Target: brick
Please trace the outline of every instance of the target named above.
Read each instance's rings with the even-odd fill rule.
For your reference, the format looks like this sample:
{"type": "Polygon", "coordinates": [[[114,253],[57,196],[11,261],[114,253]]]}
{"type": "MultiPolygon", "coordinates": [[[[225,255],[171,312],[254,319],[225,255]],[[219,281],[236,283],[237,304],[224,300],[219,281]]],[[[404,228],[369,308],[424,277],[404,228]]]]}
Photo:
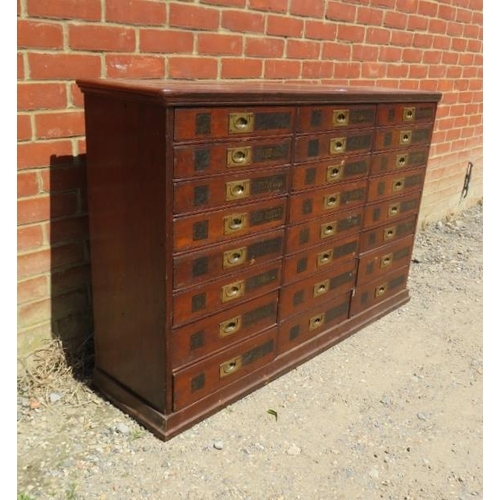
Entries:
{"type": "Polygon", "coordinates": [[[443,64],[448,65],[454,65],[458,63],[459,54],[458,53],[450,52],[443,52],[442,55],[442,60],[443,64]]]}
{"type": "Polygon", "coordinates": [[[420,90],[433,91],[437,91],[438,85],[438,80],[433,80],[425,78],[420,81],[419,88],[420,90]]]}
{"type": "Polygon", "coordinates": [[[101,73],[101,64],[100,55],[73,54],[28,53],[28,59],[30,70],[30,75],[32,79],[47,80],[47,79],[56,80],[74,80],[78,78],[84,78],[99,77],[101,73]]]}
{"type": "Polygon", "coordinates": [[[77,198],[75,193],[66,193],[64,194],[53,194],[49,196],[44,195],[30,198],[23,198],[18,200],[17,209],[17,216],[18,224],[26,224],[48,220],[53,218],[75,214],[78,208],[77,198]]]}
{"type": "Polygon", "coordinates": [[[384,17],[384,26],[389,28],[400,29],[406,29],[408,19],[408,15],[403,13],[390,11],[386,11],[384,17]]]}
{"type": "Polygon", "coordinates": [[[459,64],[462,66],[467,66],[471,65],[475,63],[475,59],[474,61],[475,56],[473,54],[469,53],[460,53],[459,56],[459,64]]]}
{"type": "Polygon", "coordinates": [[[434,33],[441,35],[445,33],[446,31],[447,22],[441,19],[430,19],[429,24],[429,32],[434,33]]]}
{"type": "Polygon", "coordinates": [[[220,19],[220,14],[218,10],[212,8],[208,8],[197,5],[193,5],[174,3],[169,3],[169,22],[170,26],[177,27],[201,30],[218,30],[220,19]]]}
{"type": "Polygon", "coordinates": [[[38,194],[39,190],[38,176],[36,171],[31,171],[27,172],[19,171],[17,177],[17,197],[19,198],[31,196],[38,194]]]}
{"type": "Polygon", "coordinates": [[[415,65],[411,64],[409,68],[409,78],[413,79],[417,79],[426,78],[428,75],[428,68],[427,66],[423,66],[415,65]]]}
{"type": "Polygon", "coordinates": [[[84,165],[75,165],[67,167],[63,166],[44,169],[40,172],[42,183],[42,191],[47,192],[58,192],[75,189],[80,189],[86,187],[86,171],[84,165]]]}
{"type": "Polygon", "coordinates": [[[106,21],[124,24],[151,26],[160,26],[165,25],[167,19],[166,10],[166,6],[169,2],[161,2],[142,0],[106,0],[106,21]]]}
{"type": "Polygon", "coordinates": [[[246,3],[246,0],[201,0],[201,2],[199,3],[205,4],[234,7],[245,7],[246,3]]]}
{"type": "Polygon", "coordinates": [[[451,45],[451,40],[448,36],[443,36],[435,35],[434,38],[433,45],[433,49],[441,50],[445,51],[449,50],[449,49],[451,45]]]}
{"type": "Polygon", "coordinates": [[[18,144],[17,149],[17,155],[18,169],[31,168],[46,166],[57,160],[57,156],[67,156],[72,154],[72,145],[70,140],[53,140],[51,141],[45,141],[22,143],[18,144]]]}
{"type": "Polygon", "coordinates": [[[58,19],[77,19],[91,21],[99,21],[101,18],[101,4],[100,0],[87,0],[83,1],[79,0],[26,0],[26,4],[27,12],[30,17],[57,18],[58,19]]]}
{"type": "Polygon", "coordinates": [[[352,25],[347,25],[339,24],[337,32],[337,39],[340,40],[352,42],[363,42],[365,34],[365,27],[352,25]]]}
{"type": "Polygon", "coordinates": [[[362,61],[375,61],[378,59],[379,49],[380,48],[376,46],[364,45],[354,45],[352,49],[352,54],[351,58],[355,61],[357,60],[362,61]]]}
{"type": "Polygon", "coordinates": [[[60,83],[37,83],[33,82],[25,83],[19,82],[17,88],[17,109],[21,111],[39,110],[46,109],[58,109],[65,108],[67,104],[66,89],[64,84],[60,83]]]}
{"type": "Polygon", "coordinates": [[[431,78],[444,78],[446,74],[446,67],[443,65],[437,64],[433,64],[428,66],[428,77],[431,78]]]}
{"type": "Polygon", "coordinates": [[[69,45],[71,49],[76,50],[101,51],[128,52],[134,51],[136,42],[134,29],[130,28],[99,25],[69,25],[69,45]]]}
{"type": "Polygon", "coordinates": [[[386,76],[387,65],[382,63],[374,62],[361,62],[361,76],[364,78],[373,79],[377,79],[382,78],[386,76]]]}
{"type": "Polygon", "coordinates": [[[446,4],[440,3],[438,9],[438,16],[440,19],[449,20],[455,20],[456,18],[457,9],[456,8],[446,4]]]}
{"type": "Polygon", "coordinates": [[[461,22],[459,23],[469,24],[472,20],[472,11],[458,8],[456,14],[456,21],[461,22]]]}
{"type": "Polygon", "coordinates": [[[299,61],[275,60],[270,59],[265,61],[265,70],[264,74],[265,78],[280,78],[284,79],[295,78],[299,78],[301,66],[299,61]]]}
{"type": "Polygon", "coordinates": [[[464,36],[467,38],[476,39],[482,39],[482,38],[479,33],[480,33],[480,29],[479,26],[478,26],[470,24],[464,26],[464,36]]]}
{"type": "Polygon", "coordinates": [[[428,48],[432,47],[433,43],[433,39],[432,35],[420,33],[415,33],[413,37],[413,46],[415,47],[428,48]]]}
{"type": "Polygon", "coordinates": [[[366,32],[365,41],[370,44],[385,45],[389,44],[391,37],[391,31],[385,28],[381,28],[367,27],[366,32]]]}
{"type": "Polygon", "coordinates": [[[305,78],[316,79],[320,79],[331,78],[333,74],[333,63],[329,61],[304,61],[302,67],[302,77],[305,78]]]}
{"type": "Polygon", "coordinates": [[[451,48],[456,51],[459,52],[463,52],[466,50],[467,44],[467,40],[466,40],[462,38],[453,38],[451,48]]]}
{"type": "Polygon", "coordinates": [[[52,292],[52,296],[59,296],[72,290],[84,288],[90,284],[90,268],[88,264],[85,264],[63,270],[52,274],[51,278],[52,292]]]}
{"type": "Polygon", "coordinates": [[[409,70],[409,66],[405,64],[392,64],[388,66],[387,71],[387,77],[391,78],[395,78],[404,79],[408,78],[409,70]]]}
{"type": "Polygon", "coordinates": [[[314,20],[305,20],[305,31],[304,35],[306,38],[322,40],[331,40],[335,39],[336,33],[336,23],[330,22],[326,22],[314,20]]]}
{"type": "Polygon", "coordinates": [[[251,79],[260,78],[262,74],[263,63],[261,59],[257,59],[225,58],[221,60],[221,78],[247,78],[251,79]]]}
{"type": "Polygon", "coordinates": [[[414,35],[410,32],[395,30],[391,30],[391,45],[401,46],[404,47],[408,47],[412,45],[413,36],[414,35]]]}
{"type": "Polygon", "coordinates": [[[269,15],[267,19],[267,33],[271,35],[292,37],[299,38],[303,37],[304,27],[304,21],[301,19],[297,19],[285,16],[269,15]]]}
{"type": "Polygon", "coordinates": [[[350,62],[346,63],[334,63],[333,74],[334,78],[359,79],[361,75],[361,64],[358,62],[350,62]]]}
{"type": "Polygon", "coordinates": [[[211,58],[189,57],[177,57],[171,56],[168,61],[170,78],[179,78],[194,79],[198,78],[213,79],[217,77],[218,67],[217,59],[211,58]]]}
{"type": "Polygon", "coordinates": [[[26,114],[17,114],[17,141],[23,141],[30,140],[32,137],[31,119],[30,115],[26,114]]]}
{"type": "Polygon", "coordinates": [[[418,14],[432,18],[436,17],[438,10],[438,3],[434,2],[435,1],[420,0],[417,5],[417,12],[418,14]]]}
{"type": "Polygon", "coordinates": [[[198,43],[198,53],[201,55],[205,54],[210,55],[241,55],[243,51],[243,36],[235,35],[199,33],[197,37],[198,43]]]}
{"type": "Polygon", "coordinates": [[[385,46],[380,47],[378,57],[380,61],[389,62],[400,62],[402,55],[402,49],[398,47],[385,46]]]}
{"type": "Polygon", "coordinates": [[[466,50],[469,52],[482,52],[483,48],[483,44],[481,40],[476,40],[471,39],[467,40],[467,45],[466,50]]]}
{"type": "Polygon", "coordinates": [[[148,52],[171,53],[192,53],[194,48],[194,34],[189,32],[173,30],[145,29],[140,30],[140,51],[143,53],[148,52]]]}
{"type": "Polygon", "coordinates": [[[483,26],[483,16],[482,12],[476,11],[474,13],[473,11],[472,22],[472,23],[481,26],[483,26]]]}
{"type": "Polygon", "coordinates": [[[369,4],[373,7],[378,7],[390,9],[394,9],[396,4],[396,0],[371,0],[369,4]]]}
{"type": "Polygon", "coordinates": [[[17,63],[16,67],[17,71],[17,79],[20,80],[24,79],[25,75],[24,67],[25,63],[25,58],[24,54],[18,52],[17,57],[17,63]]]}
{"type": "Polygon", "coordinates": [[[413,31],[427,31],[429,26],[429,18],[427,17],[422,16],[418,15],[412,15],[410,14],[408,18],[408,22],[407,29],[413,31]]]}
{"type": "Polygon", "coordinates": [[[290,0],[290,14],[295,15],[302,16],[310,18],[323,18],[325,10],[325,0],[308,1],[300,0],[290,0]]]}
{"type": "Polygon", "coordinates": [[[75,82],[69,84],[70,90],[70,101],[69,106],[72,107],[70,106],[77,108],[83,108],[84,104],[84,98],[83,94],[76,84],[75,82]]]}
{"type": "Polygon", "coordinates": [[[323,44],[322,59],[330,59],[338,61],[346,61],[350,60],[351,56],[351,44],[346,44],[334,42],[326,42],[323,44]]]}
{"type": "Polygon", "coordinates": [[[365,7],[358,5],[356,12],[356,24],[363,24],[371,26],[378,26],[382,25],[384,14],[382,10],[371,8],[373,7],[365,7]]]}
{"type": "Polygon", "coordinates": [[[404,62],[413,63],[419,63],[422,61],[423,51],[420,49],[403,49],[403,60],[404,62]]]}
{"type": "Polygon", "coordinates": [[[327,7],[325,17],[328,19],[350,23],[354,23],[356,19],[356,6],[352,5],[349,5],[344,2],[336,1],[329,1],[327,7]]]}
{"type": "Polygon", "coordinates": [[[447,23],[446,31],[446,35],[450,36],[451,37],[461,37],[463,33],[464,29],[464,25],[460,23],[452,21],[451,21],[447,23]]]}
{"type": "Polygon", "coordinates": [[[443,52],[434,50],[426,50],[428,51],[424,51],[423,58],[423,63],[426,64],[438,64],[442,62],[442,60],[443,52]]]}
{"type": "Polygon", "coordinates": [[[31,278],[18,282],[17,287],[17,300],[18,304],[44,299],[49,297],[49,285],[48,276],[36,276],[38,277],[31,278]]]}
{"type": "Polygon", "coordinates": [[[126,77],[133,78],[162,78],[165,74],[165,58],[158,56],[132,55],[115,55],[109,54],[105,56],[106,72],[106,76],[112,78],[122,78],[126,77]]]}
{"type": "Polygon", "coordinates": [[[63,46],[63,29],[62,25],[58,23],[42,22],[38,22],[30,20],[18,19],[17,28],[17,48],[30,48],[61,49],[63,46]]]}
{"type": "Polygon", "coordinates": [[[83,241],[88,239],[89,232],[88,223],[88,216],[76,216],[78,217],[73,217],[56,220],[51,222],[49,227],[50,239],[51,244],[62,243],[67,243],[71,241],[83,241]]]}
{"type": "Polygon", "coordinates": [[[77,136],[85,133],[84,115],[83,111],[67,111],[65,112],[52,112],[35,114],[35,123],[36,137],[40,139],[46,139],[77,136]]]}
{"type": "Polygon", "coordinates": [[[248,0],[248,7],[251,9],[269,11],[274,12],[283,13],[287,12],[288,6],[288,0],[248,0]]]}
{"type": "Polygon", "coordinates": [[[278,58],[282,57],[284,52],[285,43],[283,39],[275,38],[252,38],[248,37],[246,41],[245,55],[253,57],[278,58]]]}
{"type": "Polygon", "coordinates": [[[50,299],[45,299],[25,304],[18,306],[18,319],[17,323],[19,328],[24,328],[28,326],[35,325],[44,321],[51,319],[51,314],[52,312],[50,299]]]}
{"type": "Polygon", "coordinates": [[[320,54],[321,46],[318,42],[309,41],[301,40],[295,40],[291,39],[287,41],[287,59],[318,59],[320,54]]]}
{"type": "Polygon", "coordinates": [[[37,224],[38,225],[25,226],[21,226],[17,228],[17,251],[25,251],[37,248],[43,245],[44,241],[43,233],[41,225],[37,224]]]}
{"type": "Polygon", "coordinates": [[[235,32],[250,33],[263,33],[265,26],[265,16],[259,13],[245,12],[227,10],[222,12],[221,27],[235,32]]]}

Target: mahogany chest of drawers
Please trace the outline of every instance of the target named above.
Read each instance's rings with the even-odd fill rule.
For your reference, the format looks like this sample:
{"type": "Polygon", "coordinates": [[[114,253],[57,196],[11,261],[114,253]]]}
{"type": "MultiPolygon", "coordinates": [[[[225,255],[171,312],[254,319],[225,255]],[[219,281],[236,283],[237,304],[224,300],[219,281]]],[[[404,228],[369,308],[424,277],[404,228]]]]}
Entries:
{"type": "Polygon", "coordinates": [[[405,303],[410,298],[406,285],[435,114],[440,93],[265,83],[208,83],[119,80],[79,80],[85,103],[92,287],[95,334],[95,384],[107,398],[165,440],[308,359],[405,303]]]}

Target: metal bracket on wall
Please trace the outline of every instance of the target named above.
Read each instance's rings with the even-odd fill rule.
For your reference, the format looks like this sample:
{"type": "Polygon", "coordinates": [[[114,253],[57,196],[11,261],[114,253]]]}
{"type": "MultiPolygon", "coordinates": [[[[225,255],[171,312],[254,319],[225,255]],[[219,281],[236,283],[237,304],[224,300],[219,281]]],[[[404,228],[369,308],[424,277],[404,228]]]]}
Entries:
{"type": "Polygon", "coordinates": [[[464,180],[464,183],[461,195],[462,198],[466,198],[468,194],[469,190],[469,186],[471,179],[473,164],[472,162],[468,162],[468,164],[464,180]]]}

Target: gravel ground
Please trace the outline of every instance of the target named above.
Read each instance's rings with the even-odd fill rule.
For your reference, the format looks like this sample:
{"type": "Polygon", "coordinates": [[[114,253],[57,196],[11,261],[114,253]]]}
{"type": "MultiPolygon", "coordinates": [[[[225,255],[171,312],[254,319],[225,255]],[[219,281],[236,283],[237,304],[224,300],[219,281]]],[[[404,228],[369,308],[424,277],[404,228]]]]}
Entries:
{"type": "Polygon", "coordinates": [[[64,373],[52,380],[43,391],[21,386],[18,391],[17,436],[17,477],[18,499],[178,500],[240,499],[251,500],[369,500],[378,498],[400,500],[462,500],[483,498],[482,207],[478,205],[447,221],[435,222],[418,233],[409,282],[411,299],[408,304],[308,362],[165,443],[160,441],[96,394],[64,373]]]}

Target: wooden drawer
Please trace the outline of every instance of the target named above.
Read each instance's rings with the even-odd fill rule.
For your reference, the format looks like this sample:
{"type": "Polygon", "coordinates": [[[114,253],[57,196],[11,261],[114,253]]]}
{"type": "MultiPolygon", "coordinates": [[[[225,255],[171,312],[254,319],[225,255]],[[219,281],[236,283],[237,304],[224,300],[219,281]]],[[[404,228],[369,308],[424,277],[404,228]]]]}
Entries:
{"type": "Polygon", "coordinates": [[[306,107],[299,108],[298,115],[298,132],[328,131],[327,130],[354,128],[365,128],[374,126],[376,111],[376,106],[372,105],[342,105],[340,106],[328,106],[306,107]]]}
{"type": "Polygon", "coordinates": [[[363,205],[365,203],[367,192],[367,181],[363,179],[358,181],[329,186],[325,188],[299,193],[293,194],[290,199],[290,214],[289,219],[290,223],[295,223],[333,213],[363,205]]]}
{"type": "Polygon", "coordinates": [[[291,133],[294,125],[295,111],[294,107],[235,107],[223,108],[184,108],[175,110],[174,141],[180,141],[227,137],[240,137],[256,135],[261,136],[291,133]]]}
{"type": "Polygon", "coordinates": [[[201,286],[178,291],[173,296],[173,326],[177,326],[211,314],[215,311],[228,308],[277,289],[280,285],[281,275],[281,262],[277,261],[260,267],[249,269],[237,275],[214,281],[201,286]]]}
{"type": "Polygon", "coordinates": [[[191,324],[178,328],[173,331],[170,347],[172,354],[172,368],[175,370],[182,366],[195,361],[232,345],[276,324],[277,320],[278,291],[266,295],[198,321],[195,327],[191,324]]]}
{"type": "Polygon", "coordinates": [[[425,178],[425,167],[420,167],[415,169],[395,172],[380,177],[370,178],[368,186],[368,193],[367,202],[377,201],[381,199],[395,196],[415,190],[422,190],[425,178]]]}
{"type": "Polygon", "coordinates": [[[173,283],[174,289],[192,285],[239,272],[282,257],[284,245],[284,229],[280,228],[274,231],[260,234],[251,238],[239,239],[226,244],[191,253],[184,253],[174,257],[173,274],[173,283]]]}
{"type": "Polygon", "coordinates": [[[347,320],[349,312],[351,292],[342,294],[328,302],[317,307],[304,312],[291,318],[279,325],[278,353],[281,354],[292,349],[298,345],[347,320]]]}
{"type": "Polygon", "coordinates": [[[305,310],[309,310],[324,302],[333,300],[333,298],[354,288],[355,280],[355,272],[356,262],[353,258],[349,260],[339,263],[327,272],[313,275],[306,279],[284,287],[281,291],[279,313],[279,320],[282,321],[288,317],[301,312],[305,310]]]}
{"type": "Polygon", "coordinates": [[[338,213],[333,216],[328,216],[312,220],[308,222],[288,227],[286,233],[286,253],[288,254],[303,250],[319,244],[328,242],[334,239],[358,232],[361,230],[363,223],[363,207],[359,207],[348,211],[338,213]]]}
{"type": "Polygon", "coordinates": [[[358,248],[358,234],[357,234],[329,243],[311,248],[306,251],[295,254],[286,258],[283,265],[284,273],[284,284],[291,283],[304,278],[309,275],[316,272],[322,271],[326,273],[339,262],[343,260],[353,259],[356,255],[358,248]]]}
{"type": "Polygon", "coordinates": [[[327,157],[333,158],[338,158],[345,154],[355,153],[359,154],[370,151],[372,146],[373,133],[372,129],[359,131],[339,130],[333,133],[325,134],[302,136],[297,137],[294,157],[296,162],[302,162],[315,160],[327,157]]]}
{"type": "Polygon", "coordinates": [[[367,205],[365,209],[364,220],[364,229],[371,228],[377,225],[396,220],[405,216],[417,213],[419,208],[421,193],[419,190],[406,195],[388,200],[386,200],[376,204],[367,205]]]}
{"type": "Polygon", "coordinates": [[[374,150],[382,150],[406,147],[417,145],[426,145],[430,143],[432,137],[433,127],[432,123],[430,124],[395,128],[381,129],[376,130],[375,137],[374,150]]]}
{"type": "Polygon", "coordinates": [[[409,266],[413,247],[414,236],[412,235],[401,240],[371,252],[367,253],[360,257],[357,275],[356,285],[358,286],[378,278],[383,275],[388,273],[397,268],[404,266],[409,266]]]}
{"type": "Polygon", "coordinates": [[[186,250],[223,241],[253,234],[257,231],[263,231],[284,225],[286,214],[286,198],[282,197],[258,203],[238,206],[206,213],[176,218],[173,223],[174,251],[186,250]]]}
{"type": "Polygon", "coordinates": [[[419,148],[406,149],[373,155],[370,171],[370,175],[374,175],[388,173],[391,171],[422,166],[426,166],[429,151],[429,147],[421,147],[419,148]]]}
{"type": "Polygon", "coordinates": [[[236,174],[175,183],[174,190],[174,213],[179,214],[205,210],[222,206],[228,206],[257,201],[268,197],[285,194],[288,190],[288,167],[270,170],[262,170],[254,172],[240,172],[236,174]]]}
{"type": "Polygon", "coordinates": [[[256,170],[263,167],[277,166],[289,164],[291,159],[291,138],[286,138],[268,140],[228,142],[215,144],[210,143],[185,145],[174,147],[174,179],[179,179],[206,176],[216,174],[230,174],[244,170],[256,170]]]}
{"type": "Polygon", "coordinates": [[[244,376],[269,363],[275,358],[277,345],[277,326],[225,350],[213,356],[188,367],[173,374],[173,387],[174,399],[173,404],[174,410],[179,410],[237,380],[244,376]]]}
{"type": "Polygon", "coordinates": [[[388,274],[382,276],[366,284],[356,288],[356,291],[352,299],[350,316],[353,316],[385,300],[406,288],[409,267],[402,267],[388,274]]]}
{"type": "Polygon", "coordinates": [[[432,122],[434,119],[436,106],[432,103],[393,103],[389,104],[379,104],[377,111],[377,124],[385,126],[388,125],[410,124],[415,123],[432,122]]]}
{"type": "Polygon", "coordinates": [[[348,181],[366,177],[368,174],[371,159],[369,155],[352,157],[334,160],[328,160],[317,163],[294,166],[292,170],[292,191],[296,191],[316,187],[334,184],[343,181],[348,181]]]}
{"type": "Polygon", "coordinates": [[[415,233],[417,221],[417,215],[412,215],[399,221],[390,223],[376,228],[363,231],[360,236],[360,241],[359,245],[361,253],[374,249],[405,237],[415,233]]]}

